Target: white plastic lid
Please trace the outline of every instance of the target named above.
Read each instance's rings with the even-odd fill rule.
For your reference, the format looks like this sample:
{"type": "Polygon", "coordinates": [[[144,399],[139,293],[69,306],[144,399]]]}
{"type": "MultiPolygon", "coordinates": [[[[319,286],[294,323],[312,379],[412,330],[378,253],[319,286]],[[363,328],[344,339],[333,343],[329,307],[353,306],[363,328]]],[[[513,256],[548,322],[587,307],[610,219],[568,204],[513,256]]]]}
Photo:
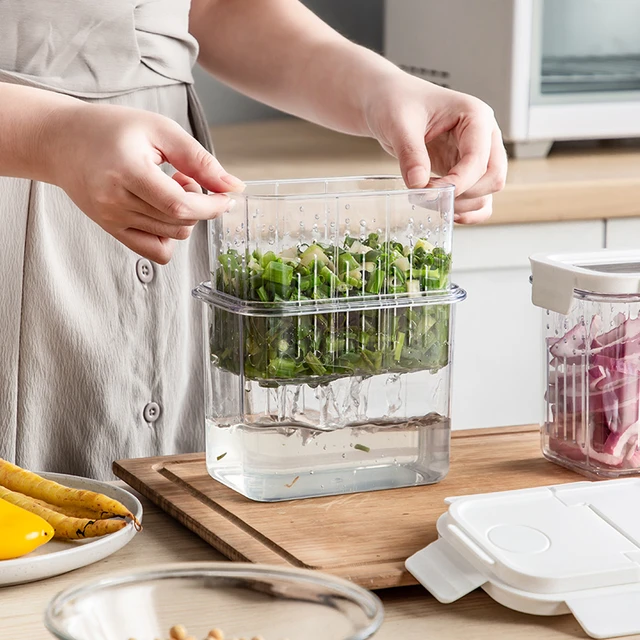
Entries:
{"type": "Polygon", "coordinates": [[[532,299],[534,305],[566,315],[570,312],[576,290],[597,294],[614,295],[640,294],[640,250],[620,251],[604,249],[596,252],[565,254],[536,254],[530,257],[533,279],[532,299]]]}
{"type": "Polygon", "coordinates": [[[441,602],[452,602],[481,586],[498,601],[517,610],[546,615],[571,611],[590,636],[603,638],[640,632],[640,617],[635,614],[640,605],[640,480],[634,478],[599,482],[586,482],[449,499],[450,509],[437,521],[440,539],[407,560],[406,568],[441,602]],[[596,606],[610,601],[618,614],[609,616],[607,606],[596,606]]]}

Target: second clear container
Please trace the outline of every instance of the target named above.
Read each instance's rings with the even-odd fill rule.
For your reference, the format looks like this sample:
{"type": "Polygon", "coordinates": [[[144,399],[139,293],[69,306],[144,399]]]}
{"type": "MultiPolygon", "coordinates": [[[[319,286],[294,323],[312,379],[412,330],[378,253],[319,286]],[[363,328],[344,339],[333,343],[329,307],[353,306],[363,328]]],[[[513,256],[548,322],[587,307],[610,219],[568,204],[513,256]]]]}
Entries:
{"type": "Polygon", "coordinates": [[[207,468],[213,477],[253,500],[272,501],[426,484],[440,480],[448,472],[451,367],[454,306],[466,294],[450,282],[453,191],[451,187],[408,191],[397,177],[252,183],[232,211],[210,224],[211,282],[201,284],[193,294],[204,302],[207,468]]]}
{"type": "Polygon", "coordinates": [[[542,451],[548,459],[588,476],[615,478],[640,472],[640,251],[605,251],[574,255],[532,256],[534,303],[546,310],[543,316],[546,354],[545,417],[542,427],[542,451]]]}

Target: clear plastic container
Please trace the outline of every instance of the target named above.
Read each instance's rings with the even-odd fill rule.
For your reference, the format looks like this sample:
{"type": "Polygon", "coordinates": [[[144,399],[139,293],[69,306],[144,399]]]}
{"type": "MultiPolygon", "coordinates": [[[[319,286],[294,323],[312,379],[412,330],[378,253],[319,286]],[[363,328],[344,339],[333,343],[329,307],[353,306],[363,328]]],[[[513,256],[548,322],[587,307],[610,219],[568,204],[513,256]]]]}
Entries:
{"type": "Polygon", "coordinates": [[[545,419],[542,428],[542,444],[544,457],[591,477],[615,478],[640,473],[640,447],[638,441],[640,424],[640,253],[604,251],[580,256],[536,256],[532,258],[533,270],[534,302],[543,308],[546,363],[545,419]]]}
{"type": "Polygon", "coordinates": [[[397,177],[250,184],[233,211],[211,224],[210,245],[212,280],[193,291],[204,304],[207,467],[213,477],[253,500],[272,501],[434,483],[446,475],[449,460],[451,359],[454,306],[466,293],[449,283],[453,195],[451,187],[407,191],[397,177]]]}

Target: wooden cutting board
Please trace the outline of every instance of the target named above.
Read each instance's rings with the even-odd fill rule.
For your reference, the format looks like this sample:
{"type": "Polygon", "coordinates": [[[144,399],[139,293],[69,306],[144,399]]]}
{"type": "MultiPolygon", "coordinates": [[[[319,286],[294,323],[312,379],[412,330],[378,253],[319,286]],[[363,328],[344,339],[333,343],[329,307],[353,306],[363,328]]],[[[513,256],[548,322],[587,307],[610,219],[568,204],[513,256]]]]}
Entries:
{"type": "Polygon", "coordinates": [[[405,559],[437,538],[436,520],[447,508],[444,502],[445,497],[581,481],[581,476],[546,461],[541,455],[539,427],[528,427],[453,432],[450,472],[442,482],[428,486],[274,503],[254,503],[214,480],[207,473],[204,454],[196,454],[123,460],[114,462],[114,473],[232,560],[316,569],[349,579],[367,588],[376,589],[415,584],[415,580],[404,568],[405,559]]]}

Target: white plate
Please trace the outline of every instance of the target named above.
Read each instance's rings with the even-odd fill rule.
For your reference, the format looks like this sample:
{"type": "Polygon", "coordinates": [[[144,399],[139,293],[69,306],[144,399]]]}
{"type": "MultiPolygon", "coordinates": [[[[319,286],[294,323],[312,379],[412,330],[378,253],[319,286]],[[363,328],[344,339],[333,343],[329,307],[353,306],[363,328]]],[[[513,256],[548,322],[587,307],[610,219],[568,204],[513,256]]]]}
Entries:
{"type": "MultiPolygon", "coordinates": [[[[112,554],[127,544],[137,532],[133,523],[129,522],[126,527],[110,535],[84,540],[70,541],[52,540],[29,554],[20,558],[0,561],[0,587],[30,582],[62,574],[99,561],[112,554]]],[[[70,475],[39,472],[42,477],[72,488],[88,490],[101,493],[119,501],[142,522],[142,506],[136,497],[124,489],[103,482],[70,475]]]]}

